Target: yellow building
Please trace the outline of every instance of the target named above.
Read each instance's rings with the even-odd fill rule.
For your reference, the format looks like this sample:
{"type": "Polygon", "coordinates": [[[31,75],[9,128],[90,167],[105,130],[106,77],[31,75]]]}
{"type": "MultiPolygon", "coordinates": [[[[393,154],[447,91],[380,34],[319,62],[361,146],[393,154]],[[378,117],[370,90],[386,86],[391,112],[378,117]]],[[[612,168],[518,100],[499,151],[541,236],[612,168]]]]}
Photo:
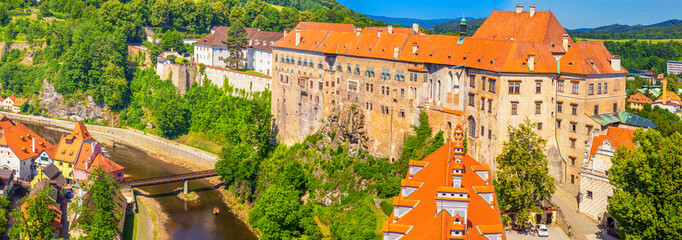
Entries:
{"type": "Polygon", "coordinates": [[[73,180],[74,178],[74,166],[77,162],[84,147],[86,151],[90,151],[91,144],[93,139],[85,127],[82,121],[81,121],[76,124],[73,132],[61,138],[54,158],[54,163],[66,179],[73,180]]]}
{"type": "Polygon", "coordinates": [[[643,94],[639,92],[635,94],[630,96],[627,101],[630,108],[637,109],[642,109],[644,105],[645,104],[653,104],[653,102],[650,98],[643,94]]]}

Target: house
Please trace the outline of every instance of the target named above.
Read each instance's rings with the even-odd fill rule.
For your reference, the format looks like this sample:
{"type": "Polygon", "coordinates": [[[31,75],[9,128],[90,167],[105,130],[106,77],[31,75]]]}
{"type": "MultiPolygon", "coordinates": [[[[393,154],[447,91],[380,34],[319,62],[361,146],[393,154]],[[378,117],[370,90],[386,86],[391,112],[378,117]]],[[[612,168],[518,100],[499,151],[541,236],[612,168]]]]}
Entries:
{"type": "Polygon", "coordinates": [[[579,210],[581,213],[602,224],[610,228],[614,228],[615,220],[608,214],[607,209],[608,201],[613,194],[614,187],[610,183],[608,178],[609,174],[609,170],[612,165],[611,159],[618,148],[622,146],[632,150],[634,144],[632,140],[635,130],[631,129],[615,127],[609,127],[606,132],[599,135],[594,134],[587,146],[582,166],[581,175],[579,210]]]}
{"type": "Polygon", "coordinates": [[[16,113],[21,112],[21,108],[20,108],[25,102],[25,100],[14,96],[9,96],[2,101],[2,107],[6,109],[10,110],[16,113]]]}
{"type": "Polygon", "coordinates": [[[90,167],[88,168],[87,173],[91,175],[97,167],[101,168],[107,172],[111,173],[113,176],[113,180],[121,184],[125,182],[124,173],[125,168],[118,164],[105,157],[104,155],[100,153],[93,159],[90,167]]]}
{"type": "Polygon", "coordinates": [[[433,153],[418,161],[410,160],[408,173],[401,182],[401,190],[399,196],[395,197],[393,201],[394,208],[388,220],[382,224],[383,240],[434,239],[442,240],[459,239],[505,239],[497,199],[489,166],[481,164],[464,152],[464,132],[461,126],[457,125],[454,131],[454,140],[449,141],[433,153]]]}
{"type": "Polygon", "coordinates": [[[30,183],[32,189],[42,180],[46,180],[58,187],[60,190],[66,182],[66,181],[61,172],[54,164],[47,165],[49,166],[39,168],[32,181],[30,183]]]}
{"type": "Polygon", "coordinates": [[[594,129],[590,128],[588,132],[590,134],[594,133],[593,130],[596,130],[597,133],[606,131],[610,127],[614,127],[631,129],[646,128],[644,129],[653,128],[659,127],[649,119],[627,112],[620,110],[614,113],[609,113],[589,116],[593,122],[598,124],[600,128],[594,129]]]}
{"type": "Polygon", "coordinates": [[[15,170],[15,177],[23,179],[30,179],[35,169],[34,160],[47,148],[52,147],[52,145],[40,136],[35,133],[23,124],[19,124],[6,128],[0,129],[0,168],[15,170]]]}
{"type": "MultiPolygon", "coordinates": [[[[75,179],[74,170],[74,166],[81,158],[81,154],[84,150],[86,155],[84,158],[87,159],[94,150],[93,141],[92,137],[87,130],[83,122],[79,121],[71,133],[61,138],[59,143],[57,146],[57,151],[53,159],[55,164],[60,170],[69,183],[75,179]]],[[[94,142],[95,146],[99,143],[94,142]]]]}
{"type": "Polygon", "coordinates": [[[5,196],[9,194],[14,185],[14,172],[13,170],[5,169],[0,169],[0,195],[4,195],[5,196]]]}
{"type": "Polygon", "coordinates": [[[40,153],[39,157],[35,159],[34,164],[38,167],[45,167],[54,163],[54,161],[53,160],[57,150],[57,146],[52,146],[47,148],[46,148],[40,153]]]}
{"type": "Polygon", "coordinates": [[[653,101],[648,97],[640,92],[630,96],[627,101],[628,105],[628,107],[635,109],[642,109],[645,103],[646,104],[653,104],[653,101]]]}
{"type": "MultiPolygon", "coordinates": [[[[245,59],[244,68],[262,73],[270,76],[272,72],[272,45],[283,37],[283,32],[271,32],[253,28],[246,28],[247,36],[249,43],[244,53],[245,59]]],[[[225,45],[225,41],[228,37],[229,27],[219,26],[211,29],[211,33],[205,36],[194,43],[194,60],[196,63],[218,67],[226,67],[227,65],[224,61],[229,55],[229,51],[225,45]]]]}
{"type": "Polygon", "coordinates": [[[682,74],[682,61],[677,61],[669,60],[667,63],[667,73],[670,74],[682,74]]]}

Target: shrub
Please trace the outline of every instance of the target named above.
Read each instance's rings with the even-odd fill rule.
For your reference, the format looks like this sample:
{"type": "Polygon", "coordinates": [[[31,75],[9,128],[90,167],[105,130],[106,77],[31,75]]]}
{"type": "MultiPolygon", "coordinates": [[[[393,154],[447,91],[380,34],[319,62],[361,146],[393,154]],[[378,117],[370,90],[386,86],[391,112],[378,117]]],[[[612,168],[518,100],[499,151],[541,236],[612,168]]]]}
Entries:
{"type": "Polygon", "coordinates": [[[392,201],[388,200],[383,200],[380,202],[380,206],[382,210],[386,215],[390,217],[391,213],[392,213],[393,207],[392,201]]]}

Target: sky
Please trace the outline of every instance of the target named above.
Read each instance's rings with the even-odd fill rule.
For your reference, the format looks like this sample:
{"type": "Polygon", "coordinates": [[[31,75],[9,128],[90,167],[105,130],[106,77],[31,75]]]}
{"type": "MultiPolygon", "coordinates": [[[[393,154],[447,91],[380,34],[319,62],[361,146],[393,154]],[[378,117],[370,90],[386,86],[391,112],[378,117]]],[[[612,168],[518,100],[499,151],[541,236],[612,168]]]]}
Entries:
{"type": "Polygon", "coordinates": [[[527,12],[529,4],[535,4],[537,10],[551,10],[565,28],[571,29],[580,28],[591,28],[614,24],[623,24],[630,25],[641,24],[646,25],[660,22],[671,19],[682,19],[682,0],[531,0],[407,0],[336,0],[341,4],[362,13],[370,15],[424,19],[456,18],[461,17],[464,10],[465,15],[477,18],[486,17],[494,10],[514,11],[516,4],[523,4],[527,12]]]}

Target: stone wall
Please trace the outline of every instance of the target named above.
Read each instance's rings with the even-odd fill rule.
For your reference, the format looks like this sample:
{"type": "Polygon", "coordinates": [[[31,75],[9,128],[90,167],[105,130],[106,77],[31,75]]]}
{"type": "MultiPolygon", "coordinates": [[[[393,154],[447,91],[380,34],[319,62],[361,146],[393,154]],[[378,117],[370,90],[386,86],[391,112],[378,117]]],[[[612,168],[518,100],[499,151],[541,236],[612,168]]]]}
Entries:
{"type": "MultiPolygon", "coordinates": [[[[181,161],[188,160],[208,169],[212,169],[218,160],[218,156],[214,154],[178,143],[150,134],[145,133],[134,129],[125,129],[85,124],[88,130],[98,142],[109,144],[114,144],[112,143],[134,146],[138,147],[145,151],[152,153],[159,154],[172,159],[181,161]]],[[[73,129],[76,123],[69,121],[9,113],[4,114],[16,123],[29,123],[47,127],[61,128],[70,131],[73,129]]]]}
{"type": "Polygon", "coordinates": [[[149,52],[148,53],[147,48],[141,45],[137,44],[129,44],[128,47],[128,53],[129,57],[133,58],[139,54],[142,54],[144,58],[143,63],[146,66],[150,66],[152,63],[152,59],[149,52]]]}
{"type": "Polygon", "coordinates": [[[162,80],[167,80],[170,76],[171,81],[181,94],[184,94],[195,80],[196,70],[196,65],[192,64],[161,63],[157,63],[157,75],[159,75],[162,80]]]}
{"type": "Polygon", "coordinates": [[[608,200],[609,197],[613,196],[614,187],[609,182],[607,177],[600,173],[593,173],[584,170],[581,174],[581,181],[580,188],[581,200],[579,204],[579,211],[583,214],[598,222],[602,219],[607,210],[608,200]],[[588,197],[588,191],[592,192],[592,198],[588,197]]]}
{"type": "Polygon", "coordinates": [[[261,92],[266,89],[270,89],[271,77],[267,76],[254,74],[218,67],[210,66],[206,66],[204,75],[196,78],[203,84],[209,83],[217,86],[221,88],[226,84],[225,79],[227,79],[228,83],[235,88],[243,90],[247,92],[261,92]]]}

